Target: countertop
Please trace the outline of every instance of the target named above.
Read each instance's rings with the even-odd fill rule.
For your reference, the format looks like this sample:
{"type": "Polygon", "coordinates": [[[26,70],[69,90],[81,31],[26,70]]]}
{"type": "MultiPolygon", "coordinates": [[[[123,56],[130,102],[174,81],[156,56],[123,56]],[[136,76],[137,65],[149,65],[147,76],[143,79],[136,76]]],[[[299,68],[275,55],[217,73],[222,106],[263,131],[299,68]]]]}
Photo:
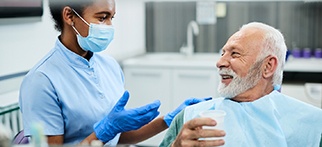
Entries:
{"type": "MultiPolygon", "coordinates": [[[[149,53],[130,58],[122,61],[122,67],[156,67],[161,68],[159,67],[176,68],[216,68],[216,62],[220,59],[220,54],[216,53],[196,53],[191,56],[187,56],[183,54],[177,53],[149,53]]],[[[297,58],[289,57],[285,64],[284,71],[287,72],[313,72],[322,73],[322,59],[314,58],[307,58],[309,59],[301,58],[297,58]]]]}
{"type": "Polygon", "coordinates": [[[216,63],[220,56],[219,54],[211,53],[197,53],[193,55],[189,56],[183,54],[177,53],[148,53],[142,55],[130,58],[122,61],[122,63],[121,63],[123,67],[156,67],[160,68],[164,67],[169,68],[188,68],[192,67],[197,68],[216,68],[216,63]]]}
{"type": "Polygon", "coordinates": [[[286,62],[284,69],[284,71],[291,72],[313,72],[322,73],[322,59],[320,58],[294,58],[290,57],[286,62]]]}

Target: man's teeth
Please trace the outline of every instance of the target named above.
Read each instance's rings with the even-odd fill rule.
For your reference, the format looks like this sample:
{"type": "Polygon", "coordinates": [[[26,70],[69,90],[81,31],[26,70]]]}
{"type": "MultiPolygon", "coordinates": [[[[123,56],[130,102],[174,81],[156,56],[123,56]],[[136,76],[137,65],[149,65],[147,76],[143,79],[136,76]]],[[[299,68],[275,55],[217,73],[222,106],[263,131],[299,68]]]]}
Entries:
{"type": "Polygon", "coordinates": [[[223,75],[222,78],[225,79],[234,78],[232,76],[228,75],[223,75]]]}

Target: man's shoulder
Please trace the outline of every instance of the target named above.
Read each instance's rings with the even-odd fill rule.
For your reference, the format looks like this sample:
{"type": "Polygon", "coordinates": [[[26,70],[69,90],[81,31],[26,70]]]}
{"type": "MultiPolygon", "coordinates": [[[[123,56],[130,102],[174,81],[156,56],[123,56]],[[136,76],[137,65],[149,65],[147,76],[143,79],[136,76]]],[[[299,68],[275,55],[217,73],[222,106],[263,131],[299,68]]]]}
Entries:
{"type": "Polygon", "coordinates": [[[193,118],[198,117],[199,113],[205,110],[214,109],[215,109],[221,104],[224,99],[225,98],[214,98],[211,100],[205,101],[189,106],[185,108],[184,113],[184,122],[188,121],[193,118]]]}
{"type": "Polygon", "coordinates": [[[322,109],[320,109],[308,103],[302,101],[297,98],[286,95],[285,94],[276,92],[274,97],[271,98],[271,100],[273,100],[276,105],[279,105],[284,108],[288,108],[294,110],[294,108],[299,109],[299,108],[310,109],[315,109],[321,111],[322,111],[322,109]],[[288,107],[284,107],[286,103],[287,105],[288,103],[288,107]]]}
{"type": "Polygon", "coordinates": [[[185,110],[190,109],[200,109],[204,110],[208,109],[213,108],[224,100],[224,98],[220,97],[216,98],[214,98],[210,100],[197,103],[198,104],[191,105],[185,108],[187,109],[185,110]]]}

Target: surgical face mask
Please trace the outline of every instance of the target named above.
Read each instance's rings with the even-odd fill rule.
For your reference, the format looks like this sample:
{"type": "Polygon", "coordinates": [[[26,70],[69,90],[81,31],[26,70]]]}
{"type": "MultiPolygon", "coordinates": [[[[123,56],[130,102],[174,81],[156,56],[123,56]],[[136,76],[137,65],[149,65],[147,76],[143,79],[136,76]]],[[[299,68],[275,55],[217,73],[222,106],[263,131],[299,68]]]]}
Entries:
{"type": "Polygon", "coordinates": [[[112,40],[113,40],[114,36],[114,27],[110,25],[96,24],[86,22],[74,9],[72,9],[77,16],[86,24],[90,27],[89,28],[88,36],[86,37],[81,36],[80,34],[74,26],[74,24],[72,24],[72,28],[74,29],[77,34],[77,37],[78,43],[80,46],[84,51],[99,52],[105,50],[112,40]]]}
{"type": "Polygon", "coordinates": [[[225,68],[221,69],[219,72],[219,74],[224,74],[233,76],[233,78],[231,82],[227,85],[224,85],[226,84],[220,82],[219,84],[218,91],[220,96],[227,98],[233,98],[238,95],[244,92],[258,84],[259,80],[260,79],[262,74],[261,70],[259,70],[262,63],[262,61],[258,61],[250,68],[249,73],[246,77],[241,77],[236,74],[233,70],[225,68]]]}

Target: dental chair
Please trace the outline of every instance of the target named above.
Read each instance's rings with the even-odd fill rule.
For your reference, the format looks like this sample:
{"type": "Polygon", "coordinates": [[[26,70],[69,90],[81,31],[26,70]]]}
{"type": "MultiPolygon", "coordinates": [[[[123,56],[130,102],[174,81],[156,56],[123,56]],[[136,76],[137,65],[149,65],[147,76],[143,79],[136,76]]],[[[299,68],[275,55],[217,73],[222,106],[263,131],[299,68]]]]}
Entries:
{"type": "Polygon", "coordinates": [[[28,144],[29,142],[29,141],[28,137],[25,137],[24,134],[24,130],[22,130],[18,132],[13,139],[12,144],[28,144]]]}

